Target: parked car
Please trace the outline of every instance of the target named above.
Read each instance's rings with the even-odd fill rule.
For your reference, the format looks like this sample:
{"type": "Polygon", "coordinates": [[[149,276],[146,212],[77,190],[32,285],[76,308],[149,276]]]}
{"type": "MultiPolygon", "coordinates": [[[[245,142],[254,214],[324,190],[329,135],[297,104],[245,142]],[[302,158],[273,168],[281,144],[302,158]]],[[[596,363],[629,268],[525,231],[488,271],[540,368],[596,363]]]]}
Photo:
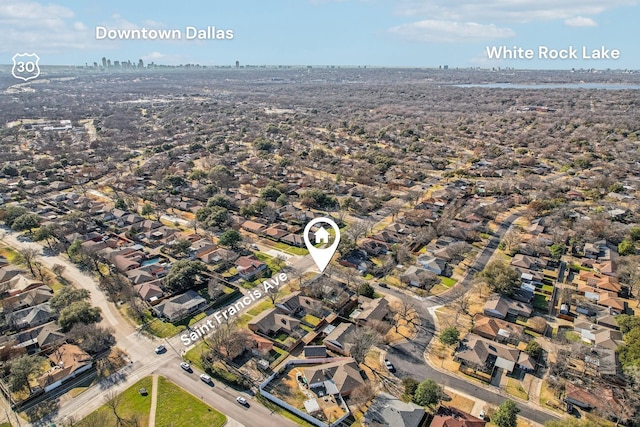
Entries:
{"type": "Polygon", "coordinates": [[[478,416],[479,419],[484,420],[486,416],[486,414],[484,410],[481,410],[481,411],[478,416]]]}
{"type": "Polygon", "coordinates": [[[387,369],[391,372],[395,372],[395,368],[391,362],[389,360],[385,359],[384,362],[387,369]]]}
{"type": "Polygon", "coordinates": [[[190,372],[191,370],[190,364],[186,362],[181,362],[180,364],[181,368],[185,370],[186,371],[190,372]]]}
{"type": "Polygon", "coordinates": [[[242,396],[238,396],[236,399],[236,401],[240,404],[244,406],[247,406],[248,404],[247,400],[243,397],[242,396]]]}
{"type": "Polygon", "coordinates": [[[160,354],[165,352],[166,351],[166,347],[164,345],[160,345],[156,347],[154,351],[155,351],[156,354],[160,354]]]}
{"type": "Polygon", "coordinates": [[[204,382],[210,384],[212,381],[211,377],[208,375],[203,373],[203,374],[200,375],[200,379],[204,382]]]}

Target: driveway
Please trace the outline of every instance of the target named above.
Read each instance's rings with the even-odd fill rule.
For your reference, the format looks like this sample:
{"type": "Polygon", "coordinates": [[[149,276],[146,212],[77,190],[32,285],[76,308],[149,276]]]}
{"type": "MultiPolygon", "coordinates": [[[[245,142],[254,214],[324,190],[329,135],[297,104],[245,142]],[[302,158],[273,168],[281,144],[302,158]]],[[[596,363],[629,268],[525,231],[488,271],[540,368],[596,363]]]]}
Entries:
{"type": "MultiPolygon", "coordinates": [[[[431,308],[447,304],[468,291],[473,283],[473,273],[467,272],[463,279],[450,290],[440,295],[421,299],[416,298],[414,304],[420,316],[421,325],[415,338],[386,348],[387,357],[396,368],[396,376],[400,378],[410,376],[421,382],[429,378],[444,386],[458,390],[494,405],[500,405],[508,396],[504,396],[497,392],[476,385],[463,379],[436,369],[426,362],[424,354],[434,334],[434,321],[429,312],[431,308]]],[[[512,214],[500,223],[499,227],[476,260],[472,267],[474,271],[481,271],[492,256],[503,235],[520,215],[512,214]]],[[[557,417],[531,406],[518,404],[521,416],[540,424],[557,417]]],[[[399,297],[405,295],[397,290],[377,287],[377,292],[389,294],[399,297]]]]}

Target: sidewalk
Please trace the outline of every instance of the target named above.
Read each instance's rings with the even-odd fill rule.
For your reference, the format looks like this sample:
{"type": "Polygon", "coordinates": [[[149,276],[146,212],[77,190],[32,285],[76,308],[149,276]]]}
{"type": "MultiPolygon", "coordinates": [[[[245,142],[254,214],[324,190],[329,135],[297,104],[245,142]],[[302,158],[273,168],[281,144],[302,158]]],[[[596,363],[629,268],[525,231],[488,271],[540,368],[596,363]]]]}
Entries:
{"type": "MultiPolygon", "coordinates": [[[[479,381],[472,384],[475,386],[484,389],[489,392],[498,394],[506,399],[509,399],[527,406],[534,406],[539,410],[555,417],[559,417],[559,414],[546,408],[539,404],[540,389],[542,381],[536,377],[537,381],[533,380],[530,388],[529,400],[524,400],[507,393],[501,388],[488,385],[479,381]]],[[[427,354],[431,350],[433,343],[437,338],[434,336],[425,350],[424,357],[426,363],[433,369],[445,374],[458,377],[460,379],[467,381],[469,378],[458,372],[452,372],[432,363],[427,354]]],[[[452,389],[453,392],[472,399],[481,401],[479,398],[471,396],[458,390],[452,389]]],[[[435,330],[438,331],[439,327],[437,316],[431,312],[434,322],[435,330]]],[[[538,426],[542,425],[531,420],[527,419],[532,425],[538,426]]],[[[474,411],[478,408],[478,404],[475,404],[474,411]]],[[[434,311],[438,308],[433,307],[434,311]]]]}

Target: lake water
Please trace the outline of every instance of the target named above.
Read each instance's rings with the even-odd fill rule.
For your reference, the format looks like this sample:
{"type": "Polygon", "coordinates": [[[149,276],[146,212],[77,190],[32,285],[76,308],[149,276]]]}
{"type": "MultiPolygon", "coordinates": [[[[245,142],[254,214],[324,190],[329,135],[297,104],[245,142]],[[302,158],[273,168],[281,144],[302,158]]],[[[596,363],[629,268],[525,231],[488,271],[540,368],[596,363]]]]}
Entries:
{"type": "Polygon", "coordinates": [[[482,84],[455,84],[454,87],[469,88],[519,89],[529,89],[533,90],[546,89],[586,89],[609,90],[640,90],[640,84],[590,83],[559,83],[537,84],[523,84],[501,83],[484,83],[482,84]]]}

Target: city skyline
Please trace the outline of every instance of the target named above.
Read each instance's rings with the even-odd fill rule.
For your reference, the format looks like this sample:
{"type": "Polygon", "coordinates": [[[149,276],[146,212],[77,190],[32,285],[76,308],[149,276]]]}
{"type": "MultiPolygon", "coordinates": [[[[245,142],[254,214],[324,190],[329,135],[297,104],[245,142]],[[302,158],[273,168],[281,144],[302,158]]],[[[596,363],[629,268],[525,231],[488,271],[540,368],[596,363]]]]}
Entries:
{"type": "Polygon", "coordinates": [[[541,2],[527,0],[514,4],[505,0],[484,0],[470,4],[450,4],[442,0],[286,0],[273,4],[251,0],[213,5],[200,1],[190,1],[160,9],[145,0],[133,4],[119,0],[107,4],[72,0],[49,2],[6,0],[0,7],[2,63],[11,63],[11,57],[18,52],[38,53],[42,65],[90,65],[104,56],[113,60],[176,65],[234,66],[237,60],[242,65],[334,65],[338,66],[463,67],[538,69],[594,68],[599,69],[640,69],[640,49],[633,43],[639,33],[633,21],[639,8],[637,0],[616,0],[604,5],[595,1],[541,2]],[[574,56],[564,59],[537,55],[540,49],[551,51],[620,51],[618,59],[574,56]],[[506,50],[522,49],[537,52],[532,58],[490,58],[489,49],[502,47],[506,50]]]}

